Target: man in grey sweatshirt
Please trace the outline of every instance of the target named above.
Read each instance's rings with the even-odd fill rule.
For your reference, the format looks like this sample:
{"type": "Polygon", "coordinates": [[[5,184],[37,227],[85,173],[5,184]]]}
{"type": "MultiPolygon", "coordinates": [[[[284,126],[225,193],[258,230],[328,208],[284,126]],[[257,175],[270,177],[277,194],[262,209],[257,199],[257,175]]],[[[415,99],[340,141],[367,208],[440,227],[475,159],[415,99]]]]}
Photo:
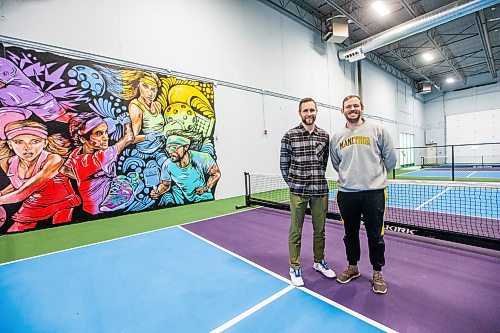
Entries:
{"type": "Polygon", "coordinates": [[[384,280],[381,271],[385,263],[384,250],[385,252],[384,233],[384,215],[387,196],[387,174],[396,166],[397,158],[394,143],[386,129],[378,125],[366,122],[362,117],[364,107],[360,97],[355,95],[348,95],[343,101],[342,112],[347,121],[343,129],[332,136],[330,144],[330,154],[333,166],[339,175],[337,200],[344,225],[344,240],[349,267],[336,278],[339,283],[347,283],[360,276],[357,263],[360,259],[359,229],[362,215],[368,238],[370,261],[373,267],[372,289],[375,293],[384,294],[387,290],[387,285],[384,280]]]}

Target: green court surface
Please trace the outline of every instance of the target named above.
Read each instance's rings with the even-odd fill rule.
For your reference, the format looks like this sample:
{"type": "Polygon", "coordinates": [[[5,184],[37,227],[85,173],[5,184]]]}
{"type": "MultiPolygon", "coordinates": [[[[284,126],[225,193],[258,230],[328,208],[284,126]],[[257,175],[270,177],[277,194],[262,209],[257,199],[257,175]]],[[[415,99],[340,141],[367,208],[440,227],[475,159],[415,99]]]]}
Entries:
{"type": "Polygon", "coordinates": [[[153,211],[126,215],[110,218],[50,228],[16,234],[9,234],[0,236],[0,263],[8,262],[85,245],[172,226],[236,212],[235,206],[244,204],[244,196],[230,198],[177,207],[161,209],[153,211]]]}

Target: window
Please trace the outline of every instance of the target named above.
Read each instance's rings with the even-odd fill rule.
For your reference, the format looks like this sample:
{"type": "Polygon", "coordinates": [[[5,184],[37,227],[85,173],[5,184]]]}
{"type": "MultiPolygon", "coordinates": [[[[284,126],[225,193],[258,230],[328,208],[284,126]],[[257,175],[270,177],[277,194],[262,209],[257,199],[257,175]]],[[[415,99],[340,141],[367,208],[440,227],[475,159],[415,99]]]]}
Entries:
{"type": "Polygon", "coordinates": [[[414,139],[414,134],[404,133],[400,133],[399,136],[400,147],[399,152],[399,159],[401,167],[412,166],[415,164],[415,158],[414,139]]]}

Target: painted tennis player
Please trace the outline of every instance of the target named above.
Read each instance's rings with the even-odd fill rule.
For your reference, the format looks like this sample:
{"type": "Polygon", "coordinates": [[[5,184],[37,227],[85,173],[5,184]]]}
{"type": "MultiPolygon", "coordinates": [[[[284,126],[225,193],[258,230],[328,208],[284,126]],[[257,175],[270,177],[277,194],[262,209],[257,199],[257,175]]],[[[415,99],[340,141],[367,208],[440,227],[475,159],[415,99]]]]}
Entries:
{"type": "Polygon", "coordinates": [[[110,189],[112,180],[116,175],[116,166],[119,155],[125,147],[133,142],[134,137],[128,117],[123,120],[124,124],[124,136],[113,145],[109,145],[108,134],[108,127],[103,118],[92,112],[84,112],[71,119],[69,125],[69,130],[74,144],[78,146],[70,155],[65,164],[61,167],[61,171],[66,175],[76,180],[79,192],[83,200],[83,210],[88,213],[94,215],[101,213],[100,206],[105,199],[110,189]]]}
{"type": "Polygon", "coordinates": [[[58,135],[49,136],[46,125],[30,120],[18,120],[5,125],[5,133],[6,141],[1,141],[0,154],[0,165],[10,180],[10,185],[0,191],[0,205],[18,202],[23,202],[21,208],[12,217],[14,224],[10,226],[8,232],[17,232],[35,228],[40,221],[51,219],[51,224],[70,223],[74,207],[80,206],[81,200],[75,193],[67,177],[59,173],[59,168],[63,163],[62,155],[66,154],[68,149],[58,135]],[[6,143],[8,149],[3,149],[6,143]]]}
{"type": "Polygon", "coordinates": [[[161,173],[161,182],[157,189],[150,194],[153,199],[157,199],[163,194],[176,188],[181,191],[172,191],[175,201],[181,204],[205,201],[214,199],[213,190],[222,175],[214,158],[209,154],[191,149],[192,141],[192,137],[187,132],[179,130],[168,132],[166,143],[166,150],[171,157],[163,163],[161,173]]]}

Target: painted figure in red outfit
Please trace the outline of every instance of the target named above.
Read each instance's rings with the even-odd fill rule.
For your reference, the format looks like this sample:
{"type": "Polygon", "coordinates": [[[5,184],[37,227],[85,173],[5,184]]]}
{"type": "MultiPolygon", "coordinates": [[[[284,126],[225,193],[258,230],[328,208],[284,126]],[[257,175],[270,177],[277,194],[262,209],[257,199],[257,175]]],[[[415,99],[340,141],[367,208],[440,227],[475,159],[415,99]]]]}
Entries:
{"type": "Polygon", "coordinates": [[[111,183],[116,174],[116,165],[120,154],[126,146],[130,144],[134,141],[134,137],[130,123],[130,118],[126,117],[123,121],[125,131],[123,137],[113,145],[109,145],[108,134],[108,127],[104,119],[92,112],[85,112],[71,119],[69,123],[69,131],[75,145],[79,146],[70,155],[67,161],[61,168],[61,172],[69,177],[76,179],[79,192],[83,200],[83,210],[88,213],[94,215],[101,213],[100,206],[106,197],[110,189],[111,183]]]}
{"type": "Polygon", "coordinates": [[[7,232],[14,232],[27,230],[35,228],[38,222],[51,218],[53,224],[70,222],[74,208],[80,205],[81,201],[74,191],[67,177],[59,173],[59,169],[63,163],[61,155],[65,155],[68,150],[62,138],[56,135],[49,137],[46,125],[30,120],[21,120],[6,124],[4,132],[7,141],[2,141],[0,148],[0,166],[9,178],[11,184],[0,191],[0,205],[8,204],[23,201],[21,208],[12,217],[14,223],[7,232]]]}

